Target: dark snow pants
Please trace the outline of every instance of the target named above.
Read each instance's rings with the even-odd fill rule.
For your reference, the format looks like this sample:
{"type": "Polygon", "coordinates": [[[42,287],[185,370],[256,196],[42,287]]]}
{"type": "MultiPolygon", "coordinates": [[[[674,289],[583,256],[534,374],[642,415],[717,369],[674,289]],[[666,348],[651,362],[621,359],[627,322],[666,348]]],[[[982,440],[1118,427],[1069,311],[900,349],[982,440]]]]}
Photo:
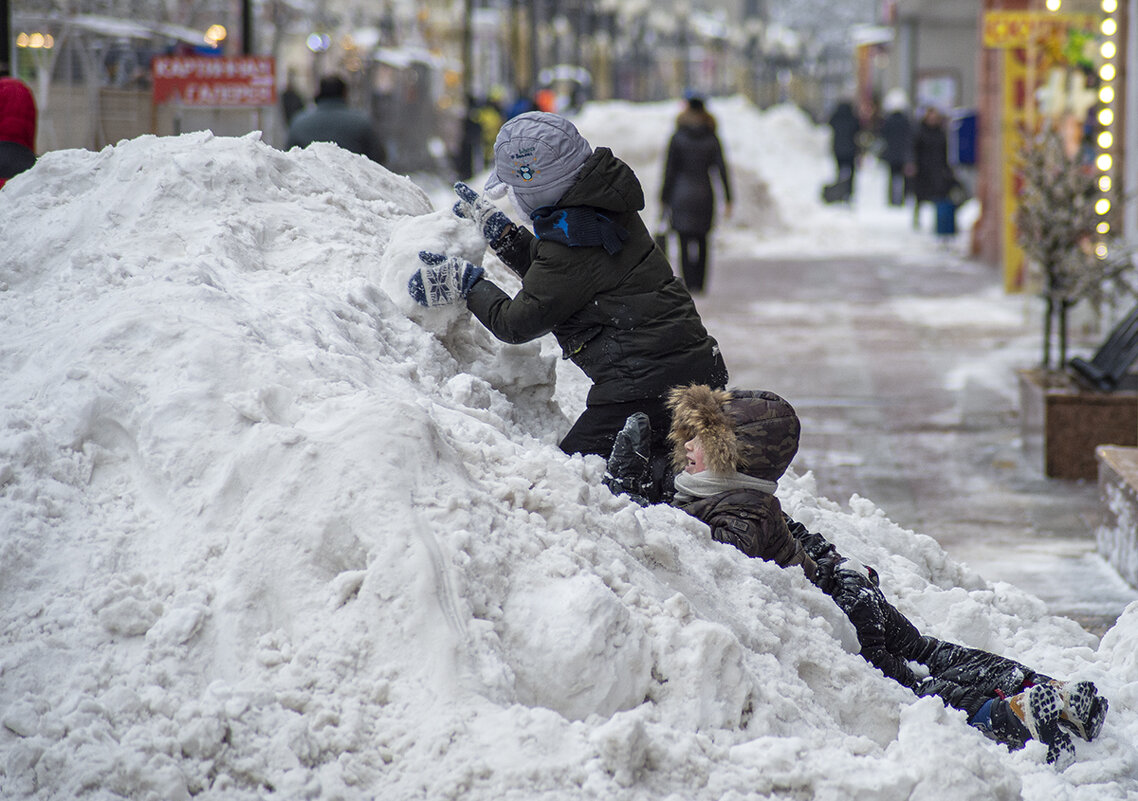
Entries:
{"type": "Polygon", "coordinates": [[[887,675],[922,696],[935,695],[948,705],[965,711],[970,720],[985,701],[998,695],[1014,695],[1029,685],[1048,680],[1016,661],[984,651],[922,635],[916,627],[888,601],[878,585],[876,573],[868,568],[866,573],[841,567],[844,560],[825,538],[788,517],[787,522],[792,533],[818,565],[815,582],[841,608],[855,628],[864,658],[887,675]],[[909,662],[919,663],[927,669],[928,677],[918,677],[909,662]]]}

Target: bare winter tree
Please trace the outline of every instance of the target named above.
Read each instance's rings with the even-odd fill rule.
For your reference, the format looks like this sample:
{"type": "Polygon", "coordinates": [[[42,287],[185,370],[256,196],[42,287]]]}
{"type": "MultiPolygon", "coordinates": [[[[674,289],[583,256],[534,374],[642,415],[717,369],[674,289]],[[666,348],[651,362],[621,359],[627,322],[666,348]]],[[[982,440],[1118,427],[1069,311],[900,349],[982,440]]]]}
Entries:
{"type": "MultiPolygon", "coordinates": [[[[1058,341],[1058,367],[1066,364],[1067,342],[1067,315],[1071,307],[1084,300],[1101,308],[1105,300],[1117,298],[1119,294],[1133,294],[1133,289],[1126,279],[1133,270],[1131,249],[1116,240],[1106,241],[1095,229],[1103,218],[1095,208],[1096,202],[1105,195],[1099,191],[1092,165],[1084,164],[1078,153],[1069,154],[1058,131],[1048,128],[1029,141],[1021,152],[1019,174],[1022,186],[1016,217],[1018,242],[1038,272],[1041,294],[1045,302],[1042,367],[1050,370],[1052,338],[1058,341]]],[[[1106,196],[1107,201],[1115,202],[1114,197],[1106,196]]]]}

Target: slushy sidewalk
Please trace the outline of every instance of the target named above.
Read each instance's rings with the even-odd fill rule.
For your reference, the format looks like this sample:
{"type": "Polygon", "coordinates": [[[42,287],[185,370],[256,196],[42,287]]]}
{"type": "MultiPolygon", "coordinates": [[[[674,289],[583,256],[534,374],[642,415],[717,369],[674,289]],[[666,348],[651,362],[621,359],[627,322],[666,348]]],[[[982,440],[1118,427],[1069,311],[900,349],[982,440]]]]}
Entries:
{"type": "Polygon", "coordinates": [[[990,581],[1008,581],[1042,598],[1052,613],[1075,619],[1100,635],[1138,594],[1095,552],[1094,535],[1101,513],[1096,483],[1045,479],[1040,453],[1021,442],[1016,368],[1034,366],[1039,360],[1039,324],[1031,299],[1005,295],[997,271],[937,246],[930,235],[928,250],[907,257],[823,259],[749,259],[732,252],[714,254],[708,293],[696,299],[704,320],[723,347],[735,387],[768,388],[791,400],[803,421],[802,447],[793,465],[798,472],[814,471],[819,493],[845,506],[854,493],[873,501],[897,524],[935,538],[951,554],[990,581]]]}

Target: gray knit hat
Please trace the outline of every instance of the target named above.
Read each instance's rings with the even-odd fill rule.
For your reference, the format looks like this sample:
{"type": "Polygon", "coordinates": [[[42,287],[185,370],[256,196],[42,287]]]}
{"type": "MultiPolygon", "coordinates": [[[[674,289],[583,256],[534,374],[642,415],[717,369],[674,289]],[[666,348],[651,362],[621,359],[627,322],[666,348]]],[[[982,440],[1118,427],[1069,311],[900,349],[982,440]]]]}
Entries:
{"type": "Polygon", "coordinates": [[[592,148],[571,122],[562,116],[545,112],[528,112],[508,120],[499,131],[494,146],[494,168],[485,185],[487,193],[502,184],[512,188],[517,202],[528,216],[541,207],[555,205],[576,180],[577,173],[592,153],[592,148]]]}

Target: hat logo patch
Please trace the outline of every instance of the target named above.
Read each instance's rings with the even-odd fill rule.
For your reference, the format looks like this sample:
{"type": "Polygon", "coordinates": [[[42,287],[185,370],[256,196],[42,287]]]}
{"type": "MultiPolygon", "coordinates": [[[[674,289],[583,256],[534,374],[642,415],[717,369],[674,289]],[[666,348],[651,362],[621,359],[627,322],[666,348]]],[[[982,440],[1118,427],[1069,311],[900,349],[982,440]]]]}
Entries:
{"type": "Polygon", "coordinates": [[[540,172],[540,170],[535,170],[531,164],[522,164],[517,166],[515,171],[516,175],[524,181],[528,182],[534,179],[540,172]]]}

